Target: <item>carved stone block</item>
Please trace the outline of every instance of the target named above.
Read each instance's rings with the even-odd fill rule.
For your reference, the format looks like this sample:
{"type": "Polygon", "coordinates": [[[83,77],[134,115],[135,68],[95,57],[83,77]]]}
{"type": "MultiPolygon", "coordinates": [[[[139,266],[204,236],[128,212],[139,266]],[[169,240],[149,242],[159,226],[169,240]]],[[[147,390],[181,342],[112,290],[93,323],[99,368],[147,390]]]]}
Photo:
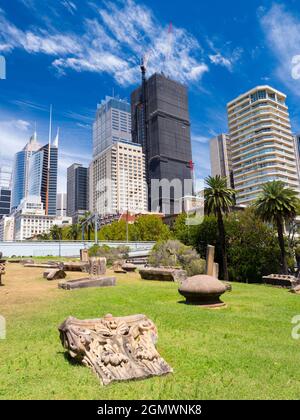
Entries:
{"type": "Polygon", "coordinates": [[[88,250],[89,249],[80,249],[80,258],[81,262],[87,262],[89,261],[88,250]]]}
{"type": "Polygon", "coordinates": [[[63,281],[59,282],[58,287],[62,289],[69,290],[85,288],[98,287],[104,287],[115,286],[116,284],[116,278],[114,277],[90,277],[88,278],[87,278],[72,280],[63,281]]]}
{"type": "Polygon", "coordinates": [[[126,274],[126,272],[123,268],[123,266],[125,263],[125,261],[120,260],[113,262],[113,267],[112,267],[114,272],[117,273],[122,274],[126,274]]]}
{"type": "Polygon", "coordinates": [[[91,257],[89,261],[89,273],[91,277],[100,276],[105,274],[106,272],[106,265],[107,261],[106,258],[102,257],[91,257]]]}
{"type": "Polygon", "coordinates": [[[187,277],[187,273],[185,270],[170,268],[164,268],[162,267],[158,268],[154,267],[150,267],[148,268],[140,269],[139,272],[143,280],[169,281],[172,282],[180,282],[186,279],[187,277]]]}
{"type": "Polygon", "coordinates": [[[66,273],[62,270],[58,269],[52,269],[48,270],[43,273],[43,277],[48,280],[50,281],[51,280],[63,279],[66,277],[66,273]]]}
{"type": "Polygon", "coordinates": [[[153,322],[144,315],[136,315],[118,318],[108,314],[103,319],[85,320],[81,320],[71,317],[67,318],[59,327],[61,341],[64,348],[69,352],[70,356],[82,364],[91,368],[99,378],[103,385],[107,385],[115,381],[126,381],[136,379],[144,379],[149,377],[163,375],[172,372],[172,369],[159,354],[155,347],[158,337],[157,330],[153,322]]]}

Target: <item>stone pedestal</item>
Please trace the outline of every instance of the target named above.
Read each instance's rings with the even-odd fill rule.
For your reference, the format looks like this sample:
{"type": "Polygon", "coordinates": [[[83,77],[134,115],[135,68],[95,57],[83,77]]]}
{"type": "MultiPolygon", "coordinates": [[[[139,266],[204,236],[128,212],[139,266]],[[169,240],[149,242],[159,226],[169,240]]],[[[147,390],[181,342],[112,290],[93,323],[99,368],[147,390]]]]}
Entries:
{"type": "Polygon", "coordinates": [[[214,276],[214,272],[215,268],[214,267],[214,263],[215,247],[210,245],[207,246],[206,263],[206,274],[209,276],[214,276]]]}
{"type": "Polygon", "coordinates": [[[226,286],[222,282],[218,280],[214,277],[205,275],[199,275],[188,278],[182,282],[178,290],[180,294],[186,298],[186,303],[196,305],[210,307],[219,307],[225,305],[220,299],[221,295],[226,292],[226,286]]]}
{"type": "Polygon", "coordinates": [[[136,315],[124,317],[114,317],[110,314],[101,319],[81,320],[71,317],[67,318],[59,327],[60,337],[63,346],[74,359],[93,370],[103,385],[107,385],[116,381],[124,381],[140,379],[144,379],[150,377],[163,375],[172,372],[172,369],[159,354],[155,347],[158,337],[157,330],[153,322],[144,315],[136,315]]]}
{"type": "MultiPolygon", "coordinates": [[[[2,280],[2,276],[5,275],[5,270],[6,260],[4,259],[0,259],[0,286],[3,286],[2,280]]],[[[2,257],[2,252],[1,255],[2,257]]]]}
{"type": "Polygon", "coordinates": [[[89,262],[88,249],[80,249],[80,258],[81,262],[89,262]]]}

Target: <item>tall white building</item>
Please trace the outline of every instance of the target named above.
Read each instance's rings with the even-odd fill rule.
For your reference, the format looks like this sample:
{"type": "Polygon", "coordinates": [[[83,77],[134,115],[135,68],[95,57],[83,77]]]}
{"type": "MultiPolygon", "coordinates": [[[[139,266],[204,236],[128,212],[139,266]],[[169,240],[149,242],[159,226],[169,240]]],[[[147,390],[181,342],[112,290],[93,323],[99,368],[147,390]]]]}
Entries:
{"type": "Polygon", "coordinates": [[[291,130],[288,108],[286,104],[286,95],[269,86],[258,86],[236,98],[227,104],[233,176],[236,193],[237,205],[248,205],[255,199],[262,190],[262,185],[273,180],[281,180],[288,186],[300,192],[295,151],[295,145],[291,130]]]}
{"type": "Polygon", "coordinates": [[[89,199],[90,211],[101,215],[105,215],[121,213],[127,211],[139,213],[147,210],[147,193],[145,167],[145,157],[141,145],[131,142],[131,112],[130,105],[125,101],[114,98],[107,97],[101,104],[97,111],[96,118],[93,128],[93,160],[89,169],[89,199]]]}
{"type": "Polygon", "coordinates": [[[93,193],[92,211],[97,212],[101,215],[115,214],[127,211],[137,213],[142,212],[147,210],[147,189],[145,169],[145,157],[141,146],[133,143],[116,142],[95,158],[92,163],[93,183],[92,189],[93,193]]]}
{"type": "Polygon", "coordinates": [[[221,134],[212,138],[210,141],[210,152],[211,170],[211,174],[214,178],[217,175],[228,178],[227,179],[228,186],[233,186],[232,173],[232,166],[230,150],[230,136],[227,134],[221,134]]]}

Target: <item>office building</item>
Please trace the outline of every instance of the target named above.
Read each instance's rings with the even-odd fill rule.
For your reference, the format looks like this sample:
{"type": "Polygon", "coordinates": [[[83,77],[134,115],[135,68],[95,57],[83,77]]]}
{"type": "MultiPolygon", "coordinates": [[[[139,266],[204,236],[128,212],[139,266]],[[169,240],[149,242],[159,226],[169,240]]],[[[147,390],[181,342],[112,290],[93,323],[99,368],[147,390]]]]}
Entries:
{"type": "Polygon", "coordinates": [[[56,215],[59,217],[65,217],[67,214],[67,194],[65,193],[59,193],[57,194],[56,207],[56,215]]]}
{"type": "Polygon", "coordinates": [[[91,165],[91,172],[93,177],[91,188],[94,193],[91,204],[93,213],[96,212],[102,216],[113,214],[117,214],[129,211],[133,213],[139,213],[147,210],[147,189],[145,169],[145,157],[141,145],[120,141],[114,143],[95,158],[91,165]]]}
{"type": "Polygon", "coordinates": [[[130,105],[127,101],[107,96],[100,104],[97,109],[95,121],[93,125],[93,157],[97,156],[115,142],[122,141],[131,141],[131,120],[130,105]]]}
{"type": "Polygon", "coordinates": [[[12,211],[17,208],[23,198],[24,198],[28,195],[29,179],[29,166],[30,158],[34,152],[38,151],[41,146],[40,145],[37,140],[37,136],[36,131],[30,139],[23,149],[15,154],[14,162],[13,166],[12,183],[11,206],[12,211]]]}
{"type": "Polygon", "coordinates": [[[74,223],[77,223],[82,216],[88,211],[89,202],[88,195],[89,183],[88,168],[84,167],[80,164],[75,163],[67,169],[67,215],[73,218],[74,223]]]}
{"type": "Polygon", "coordinates": [[[281,180],[287,186],[299,191],[299,184],[294,139],[292,135],[288,109],[286,102],[286,95],[269,86],[258,86],[239,96],[227,105],[232,166],[237,205],[247,206],[256,199],[265,183],[274,180],[281,180]]]}
{"type": "Polygon", "coordinates": [[[192,180],[192,159],[190,125],[190,120],[188,106],[188,94],[187,87],[160,74],[154,74],[146,81],[145,74],[145,69],[143,69],[143,76],[142,85],[131,94],[132,130],[132,141],[142,145],[146,161],[146,175],[149,188],[149,198],[148,205],[152,210],[166,213],[164,206],[165,195],[160,194],[158,203],[152,203],[151,181],[164,179],[169,181],[180,180],[182,187],[182,191],[178,198],[171,193],[171,205],[170,212],[173,213],[175,200],[193,192],[183,190],[184,180],[192,180]]]}
{"type": "Polygon", "coordinates": [[[2,217],[7,216],[10,214],[11,201],[11,181],[12,171],[10,167],[4,164],[0,163],[0,221],[2,217]]]}
{"type": "Polygon", "coordinates": [[[51,215],[46,215],[43,202],[41,201],[41,197],[35,196],[29,196],[23,199],[13,215],[14,219],[14,240],[24,240],[33,238],[37,236],[45,233],[49,233],[51,229],[54,224],[55,216],[51,215]]]}
{"type": "Polygon", "coordinates": [[[14,217],[8,216],[3,216],[0,220],[0,241],[13,241],[14,239],[14,217]]]}
{"type": "Polygon", "coordinates": [[[89,168],[89,208],[92,213],[98,212],[102,217],[117,214],[129,209],[133,212],[138,212],[147,210],[147,189],[145,183],[145,157],[141,145],[132,143],[131,128],[131,111],[130,104],[123,100],[116,98],[106,97],[97,110],[95,122],[93,126],[93,160],[89,168]]]}
{"type": "Polygon", "coordinates": [[[232,170],[232,166],[230,146],[230,138],[228,134],[221,134],[214,137],[210,140],[210,152],[211,170],[211,174],[214,178],[217,175],[227,178],[227,185],[233,188],[234,186],[232,170]]]}

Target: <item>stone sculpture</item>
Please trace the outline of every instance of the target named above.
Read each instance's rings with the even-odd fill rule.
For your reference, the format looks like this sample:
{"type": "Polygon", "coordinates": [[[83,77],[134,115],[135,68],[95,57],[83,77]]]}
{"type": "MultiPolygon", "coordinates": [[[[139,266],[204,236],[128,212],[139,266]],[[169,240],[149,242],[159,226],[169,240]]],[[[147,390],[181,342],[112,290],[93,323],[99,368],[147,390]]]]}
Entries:
{"type": "Polygon", "coordinates": [[[271,274],[271,275],[263,277],[264,283],[268,285],[286,288],[290,289],[296,287],[294,286],[300,285],[300,279],[293,276],[289,275],[271,274]]]}
{"type": "Polygon", "coordinates": [[[125,265],[125,261],[119,260],[118,260],[113,263],[113,268],[112,266],[114,273],[121,274],[126,274],[127,270],[126,272],[123,268],[124,263],[125,265]]]}
{"type": "Polygon", "coordinates": [[[80,249],[80,258],[81,262],[88,262],[89,260],[88,249],[80,249]]]}
{"type": "Polygon", "coordinates": [[[59,327],[60,337],[63,347],[67,350],[71,357],[86,366],[90,367],[98,377],[104,386],[116,381],[124,381],[136,379],[144,379],[149,377],[163,375],[172,372],[172,369],[159,354],[155,347],[158,337],[157,330],[153,322],[144,315],[136,315],[124,317],[114,317],[110,314],[101,319],[85,320],[82,321],[72,317],[67,318],[59,327]]]}
{"type": "Polygon", "coordinates": [[[89,277],[80,279],[71,280],[63,281],[59,282],[58,287],[62,289],[69,290],[81,288],[98,287],[116,286],[116,277],[106,277],[102,276],[106,273],[106,258],[97,257],[93,257],[89,259],[88,267],[89,277]]]}
{"type": "Polygon", "coordinates": [[[127,272],[135,272],[137,268],[137,266],[131,263],[126,263],[122,265],[122,269],[127,272]]]}
{"type": "Polygon", "coordinates": [[[163,281],[178,282],[182,281],[187,278],[187,273],[186,271],[181,269],[167,268],[160,267],[160,268],[151,267],[149,268],[144,268],[139,270],[140,275],[143,280],[152,280],[163,281]]]}
{"type": "Polygon", "coordinates": [[[223,283],[214,277],[205,275],[199,275],[190,277],[183,281],[180,286],[178,292],[186,298],[186,304],[192,304],[202,306],[212,307],[216,307],[225,306],[225,303],[220,300],[220,296],[226,292],[227,288],[224,283],[223,283]]]}
{"type": "Polygon", "coordinates": [[[52,269],[48,270],[43,273],[43,277],[48,280],[50,281],[51,280],[63,279],[67,276],[66,275],[65,271],[58,269],[52,269]]]}

